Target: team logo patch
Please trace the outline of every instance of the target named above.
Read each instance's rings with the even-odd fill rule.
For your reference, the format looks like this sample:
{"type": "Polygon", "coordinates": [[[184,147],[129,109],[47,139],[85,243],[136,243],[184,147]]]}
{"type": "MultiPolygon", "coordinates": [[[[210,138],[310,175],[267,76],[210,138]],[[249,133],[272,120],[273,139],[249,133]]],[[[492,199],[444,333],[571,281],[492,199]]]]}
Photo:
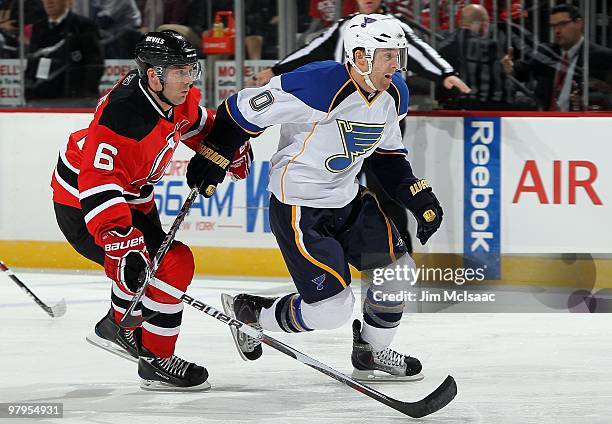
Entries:
{"type": "Polygon", "coordinates": [[[317,287],[317,291],[323,290],[324,287],[323,284],[326,278],[326,274],[322,274],[322,275],[317,277],[314,279],[312,279],[312,281],[317,287]]]}
{"type": "Polygon", "coordinates": [[[375,21],[377,20],[369,17],[365,16],[364,17],[364,21],[361,25],[361,27],[365,28],[369,23],[377,22],[375,21]]]}
{"type": "Polygon", "coordinates": [[[325,165],[330,172],[339,173],[348,169],[358,157],[364,155],[375,147],[381,139],[384,128],[384,124],[373,124],[352,122],[336,119],[340,133],[344,151],[340,154],[331,156],[327,159],[325,165]]]}

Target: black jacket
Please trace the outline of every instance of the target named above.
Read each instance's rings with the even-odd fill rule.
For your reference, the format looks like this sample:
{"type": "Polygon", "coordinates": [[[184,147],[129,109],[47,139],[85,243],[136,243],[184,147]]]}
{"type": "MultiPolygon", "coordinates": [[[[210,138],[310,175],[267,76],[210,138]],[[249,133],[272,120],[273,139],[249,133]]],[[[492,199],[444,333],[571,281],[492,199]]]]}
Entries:
{"type": "MultiPolygon", "coordinates": [[[[541,109],[550,111],[551,105],[551,100],[557,65],[561,60],[561,49],[557,44],[542,43],[533,55],[523,60],[516,60],[514,66],[514,74],[517,79],[524,81],[534,78],[536,82],[536,88],[535,93],[541,109]]],[[[594,81],[603,82],[603,85],[612,84],[612,50],[593,43],[589,43],[589,94],[589,105],[597,105],[608,110],[612,105],[610,101],[610,93],[605,92],[593,85],[594,81]]],[[[574,77],[581,93],[583,83],[584,44],[579,50],[574,77]]]]}
{"type": "Polygon", "coordinates": [[[93,21],[70,11],[59,24],[52,28],[47,19],[37,21],[33,26],[28,58],[28,66],[26,72],[26,97],[31,98],[93,97],[98,97],[98,89],[99,81],[104,69],[104,63],[102,49],[99,42],[97,27],[93,21]],[[37,71],[40,61],[43,57],[51,60],[49,78],[45,80],[36,77],[37,71]]]}

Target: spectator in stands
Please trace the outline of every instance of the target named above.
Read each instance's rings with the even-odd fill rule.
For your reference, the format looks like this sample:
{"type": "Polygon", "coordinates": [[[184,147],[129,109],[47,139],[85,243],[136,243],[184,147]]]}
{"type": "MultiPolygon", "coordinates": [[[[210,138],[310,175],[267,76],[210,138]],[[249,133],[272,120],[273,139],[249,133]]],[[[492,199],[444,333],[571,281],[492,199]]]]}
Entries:
{"type": "Polygon", "coordinates": [[[141,37],[139,29],[141,26],[141,13],[136,4],[135,0],[94,0],[92,4],[93,6],[93,15],[100,31],[101,37],[101,42],[104,49],[104,54],[106,58],[132,58],[135,47],[141,37]]]}
{"type": "MultiPolygon", "coordinates": [[[[505,72],[514,76],[521,81],[526,81],[533,77],[536,81],[536,95],[540,109],[551,111],[583,110],[582,93],[585,84],[583,71],[584,59],[584,22],[578,8],[563,3],[554,7],[550,15],[550,26],[554,34],[554,44],[542,43],[534,54],[522,60],[514,61],[512,48],[501,60],[505,72]]],[[[589,43],[589,108],[602,109],[611,109],[612,78],[612,50],[593,43],[589,43]]]]}
{"type": "Polygon", "coordinates": [[[342,2],[341,16],[336,16],[335,12],[336,6],[336,0],[309,0],[309,15],[311,19],[309,26],[301,35],[298,41],[298,45],[300,46],[308,42],[314,37],[311,37],[321,30],[330,27],[334,22],[342,16],[347,16],[356,12],[356,10],[354,2],[350,0],[342,2]]]}
{"type": "MultiPolygon", "coordinates": [[[[452,1],[455,13],[455,26],[460,26],[461,18],[461,11],[468,1],[463,0],[442,0],[438,2],[438,20],[435,26],[440,30],[449,30],[451,21],[449,14],[449,5],[452,1]]],[[[489,16],[494,16],[494,1],[498,9],[497,20],[501,22],[505,22],[508,16],[507,7],[507,0],[485,0],[477,2],[487,10],[489,16]]],[[[520,0],[511,0],[510,11],[512,21],[518,21],[522,15],[526,15],[522,7],[520,0]]],[[[430,28],[430,12],[429,3],[428,1],[421,12],[421,22],[424,27],[430,28]]]]}
{"type": "Polygon", "coordinates": [[[445,109],[504,110],[512,108],[511,96],[512,88],[499,62],[504,50],[499,48],[497,42],[491,38],[489,29],[490,21],[489,14],[484,6],[476,4],[469,4],[462,9],[460,28],[452,32],[439,46],[439,51],[458,72],[460,77],[472,88],[472,92],[458,96],[448,96],[445,90],[436,90],[440,95],[438,100],[445,109]]]}
{"type": "Polygon", "coordinates": [[[140,30],[143,34],[156,29],[156,28],[164,23],[164,0],[137,0],[137,4],[141,12],[142,20],[142,26],[140,30]]]}
{"type": "MultiPolygon", "coordinates": [[[[0,0],[0,58],[14,58],[18,56],[19,40],[19,29],[18,25],[19,15],[19,0],[0,0]]],[[[26,35],[29,31],[26,29],[37,21],[46,17],[40,0],[25,0],[24,5],[24,11],[26,30],[26,35]]],[[[26,47],[29,43],[29,37],[25,37],[26,47]]]]}
{"type": "Polygon", "coordinates": [[[33,24],[26,74],[26,98],[98,97],[98,84],[103,71],[103,55],[96,24],[90,19],[76,14],[70,11],[69,6],[70,0],[43,0],[43,7],[48,17],[33,24]]]}

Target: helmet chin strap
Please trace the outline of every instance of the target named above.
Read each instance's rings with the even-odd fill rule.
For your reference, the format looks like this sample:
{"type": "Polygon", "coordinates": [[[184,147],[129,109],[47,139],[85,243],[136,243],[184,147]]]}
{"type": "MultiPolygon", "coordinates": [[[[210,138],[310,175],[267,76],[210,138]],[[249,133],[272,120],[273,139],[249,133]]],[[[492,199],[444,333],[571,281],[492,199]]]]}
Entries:
{"type": "Polygon", "coordinates": [[[364,76],[365,83],[371,88],[376,91],[378,91],[378,90],[374,85],[370,78],[368,77],[371,72],[365,75],[364,76]]]}
{"type": "Polygon", "coordinates": [[[174,107],[178,105],[169,100],[163,93],[164,88],[164,84],[165,83],[161,82],[162,88],[160,91],[155,91],[153,90],[158,97],[164,102],[174,107]]]}
{"type": "Polygon", "coordinates": [[[367,58],[368,67],[368,71],[366,72],[361,71],[359,68],[352,60],[350,61],[353,65],[355,69],[360,75],[364,77],[365,82],[368,87],[375,91],[379,91],[378,90],[373,83],[369,77],[372,71],[372,59],[367,58]]]}

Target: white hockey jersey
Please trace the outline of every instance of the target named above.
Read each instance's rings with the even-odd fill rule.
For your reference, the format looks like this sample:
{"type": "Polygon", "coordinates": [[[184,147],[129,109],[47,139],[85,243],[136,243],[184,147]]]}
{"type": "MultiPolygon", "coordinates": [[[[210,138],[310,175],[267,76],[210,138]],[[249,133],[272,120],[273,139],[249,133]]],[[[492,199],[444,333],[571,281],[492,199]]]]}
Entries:
{"type": "Polygon", "coordinates": [[[272,78],[268,84],[259,88],[246,88],[226,100],[225,106],[229,115],[244,131],[254,137],[260,134],[269,126],[281,123],[279,147],[271,159],[271,165],[269,189],[280,202],[287,204],[320,208],[337,208],[345,206],[358,194],[358,184],[356,179],[364,160],[375,152],[379,154],[407,154],[402,142],[399,122],[407,113],[409,94],[407,86],[399,73],[394,74],[390,88],[384,92],[377,92],[370,99],[350,76],[348,66],[332,61],[312,63],[289,73],[272,78]]]}

